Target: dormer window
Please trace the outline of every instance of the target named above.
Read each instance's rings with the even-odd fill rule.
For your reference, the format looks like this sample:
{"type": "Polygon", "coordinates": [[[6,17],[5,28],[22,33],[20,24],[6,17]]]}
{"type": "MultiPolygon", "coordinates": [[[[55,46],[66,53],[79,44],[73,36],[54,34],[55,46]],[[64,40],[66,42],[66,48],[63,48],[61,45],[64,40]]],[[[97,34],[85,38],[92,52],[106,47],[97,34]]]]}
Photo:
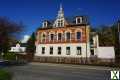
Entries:
{"type": "Polygon", "coordinates": [[[82,21],[82,17],[76,17],[76,24],[80,24],[84,21],[82,21]]]}
{"type": "Polygon", "coordinates": [[[43,24],[43,26],[44,28],[48,26],[48,21],[44,21],[43,24]]]}
{"type": "Polygon", "coordinates": [[[64,25],[63,24],[63,20],[58,20],[58,27],[63,27],[64,25]]]}

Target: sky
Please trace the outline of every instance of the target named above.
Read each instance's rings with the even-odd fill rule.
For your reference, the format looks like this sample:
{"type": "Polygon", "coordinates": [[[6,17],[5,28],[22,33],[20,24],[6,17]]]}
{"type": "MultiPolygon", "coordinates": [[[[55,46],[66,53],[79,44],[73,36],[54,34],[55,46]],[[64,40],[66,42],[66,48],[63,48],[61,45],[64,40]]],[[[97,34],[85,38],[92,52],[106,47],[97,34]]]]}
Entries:
{"type": "Polygon", "coordinates": [[[33,32],[35,32],[37,28],[41,26],[41,22],[44,20],[49,19],[55,19],[57,15],[60,5],[61,3],[62,5],[64,10],[65,16],[71,16],[79,14],[81,14],[89,16],[91,26],[96,27],[97,27],[104,24],[106,25],[110,25],[114,23],[119,17],[120,19],[120,0],[0,0],[0,16],[4,16],[9,18],[14,21],[20,23],[18,22],[23,22],[23,23],[25,26],[25,31],[21,34],[25,35],[29,35],[33,32]]]}

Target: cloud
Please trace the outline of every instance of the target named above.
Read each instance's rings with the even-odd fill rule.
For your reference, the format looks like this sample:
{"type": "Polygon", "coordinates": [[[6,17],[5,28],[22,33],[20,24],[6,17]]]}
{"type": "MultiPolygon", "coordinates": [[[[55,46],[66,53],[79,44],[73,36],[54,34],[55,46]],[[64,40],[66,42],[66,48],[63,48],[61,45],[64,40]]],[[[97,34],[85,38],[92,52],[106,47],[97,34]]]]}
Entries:
{"type": "Polygon", "coordinates": [[[23,40],[22,38],[21,43],[26,43],[30,37],[29,35],[24,35],[23,40]]]}

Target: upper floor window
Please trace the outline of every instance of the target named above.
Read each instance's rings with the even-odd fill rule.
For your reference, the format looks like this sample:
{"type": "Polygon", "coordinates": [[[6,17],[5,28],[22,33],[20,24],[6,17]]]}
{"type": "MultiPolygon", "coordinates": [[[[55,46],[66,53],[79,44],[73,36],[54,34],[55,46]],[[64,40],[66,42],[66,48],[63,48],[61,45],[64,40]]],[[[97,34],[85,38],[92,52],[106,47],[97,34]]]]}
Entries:
{"type": "Polygon", "coordinates": [[[77,36],[76,34],[77,40],[80,40],[81,36],[81,32],[77,32],[77,36]]]}
{"type": "Polygon", "coordinates": [[[69,55],[70,55],[70,47],[66,47],[66,54],[69,55]]]}
{"type": "Polygon", "coordinates": [[[58,27],[63,27],[63,20],[58,20],[58,27]]]}
{"type": "Polygon", "coordinates": [[[70,40],[70,32],[67,32],[66,35],[66,39],[69,40],[70,40]]]}
{"type": "Polygon", "coordinates": [[[59,19],[58,22],[58,27],[62,27],[59,25],[61,24],[59,19]]]}
{"type": "Polygon", "coordinates": [[[62,34],[60,33],[58,33],[58,40],[62,40],[62,34]]]}
{"type": "Polygon", "coordinates": [[[82,22],[82,17],[76,17],[76,24],[81,24],[82,22]]]}
{"type": "Polygon", "coordinates": [[[46,37],[46,35],[44,33],[42,36],[42,42],[44,42],[46,37]]]}
{"type": "Polygon", "coordinates": [[[53,42],[54,39],[54,34],[50,34],[50,37],[53,42]]]}

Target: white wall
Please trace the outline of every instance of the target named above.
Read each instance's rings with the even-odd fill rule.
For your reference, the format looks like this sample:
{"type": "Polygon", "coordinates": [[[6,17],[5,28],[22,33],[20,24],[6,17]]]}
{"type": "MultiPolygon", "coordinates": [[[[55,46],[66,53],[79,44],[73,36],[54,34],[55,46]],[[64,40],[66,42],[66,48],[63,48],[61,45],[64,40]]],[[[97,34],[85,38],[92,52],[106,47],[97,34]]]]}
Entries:
{"type": "Polygon", "coordinates": [[[25,52],[26,48],[27,47],[10,47],[12,48],[8,51],[11,52],[25,52]]]}
{"type": "MultiPolygon", "coordinates": [[[[40,44],[36,46],[36,52],[35,56],[57,56],[70,57],[86,57],[86,43],[66,43],[64,44],[40,44]],[[79,46],[81,47],[82,55],[77,55],[77,52],[76,47],[79,46]],[[66,55],[66,47],[67,47],[70,46],[71,52],[71,54],[70,55],[66,55]],[[58,47],[61,47],[62,48],[61,55],[58,55],[58,47]],[[49,54],[50,50],[49,48],[52,46],[53,48],[53,55],[50,55],[50,52],[49,54]],[[40,53],[42,52],[42,47],[45,47],[45,54],[40,53]]],[[[88,43],[87,46],[88,44],[87,51],[87,55],[89,58],[90,54],[90,49],[88,43]]]]}
{"type": "Polygon", "coordinates": [[[98,57],[99,58],[103,58],[110,59],[114,59],[115,58],[115,54],[114,47],[99,47],[98,50],[98,55],[97,53],[98,57]]]}

